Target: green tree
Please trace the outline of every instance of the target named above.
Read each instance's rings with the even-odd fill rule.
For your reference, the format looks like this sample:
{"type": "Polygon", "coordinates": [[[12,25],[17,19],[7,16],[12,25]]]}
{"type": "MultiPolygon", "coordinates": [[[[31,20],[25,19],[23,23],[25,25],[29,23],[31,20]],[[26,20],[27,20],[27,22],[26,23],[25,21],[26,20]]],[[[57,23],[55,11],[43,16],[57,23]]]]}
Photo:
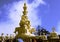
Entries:
{"type": "Polygon", "coordinates": [[[44,32],[45,34],[46,35],[51,33],[45,29],[39,25],[38,24],[36,31],[37,31],[37,35],[43,35],[44,32]]]}

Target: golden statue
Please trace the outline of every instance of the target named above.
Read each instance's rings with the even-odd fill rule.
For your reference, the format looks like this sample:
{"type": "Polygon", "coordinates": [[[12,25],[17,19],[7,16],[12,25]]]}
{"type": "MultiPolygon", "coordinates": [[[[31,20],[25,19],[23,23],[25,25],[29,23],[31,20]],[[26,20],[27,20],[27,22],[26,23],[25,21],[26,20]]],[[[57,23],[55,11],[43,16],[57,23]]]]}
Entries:
{"type": "Polygon", "coordinates": [[[15,28],[15,32],[14,33],[18,32],[17,33],[16,36],[18,38],[25,38],[23,36],[27,37],[26,36],[27,33],[30,37],[30,34],[33,34],[31,33],[36,31],[35,30],[34,28],[31,28],[30,22],[27,15],[27,7],[25,2],[24,5],[23,10],[24,8],[23,15],[21,17],[20,24],[19,22],[19,27],[17,27],[15,28]]]}

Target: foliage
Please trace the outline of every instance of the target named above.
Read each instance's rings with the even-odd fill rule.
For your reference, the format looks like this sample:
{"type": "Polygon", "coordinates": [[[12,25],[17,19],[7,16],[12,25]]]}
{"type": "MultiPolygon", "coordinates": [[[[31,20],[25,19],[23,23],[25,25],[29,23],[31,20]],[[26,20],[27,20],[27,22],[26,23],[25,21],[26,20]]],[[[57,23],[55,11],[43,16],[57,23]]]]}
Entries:
{"type": "Polygon", "coordinates": [[[44,32],[45,34],[46,35],[51,33],[44,28],[38,25],[37,30],[36,28],[37,34],[38,35],[43,35],[44,32]]]}

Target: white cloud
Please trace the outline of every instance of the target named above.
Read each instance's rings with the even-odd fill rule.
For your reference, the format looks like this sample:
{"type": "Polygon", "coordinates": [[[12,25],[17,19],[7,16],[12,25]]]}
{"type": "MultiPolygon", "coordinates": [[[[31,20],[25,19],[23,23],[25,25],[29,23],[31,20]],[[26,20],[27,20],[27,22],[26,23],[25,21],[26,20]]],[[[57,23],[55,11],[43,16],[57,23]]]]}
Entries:
{"type": "MultiPolygon", "coordinates": [[[[11,8],[9,8],[9,13],[8,14],[9,14],[9,18],[11,19],[11,22],[6,24],[6,23],[5,24],[3,23],[3,24],[0,24],[0,30],[2,28],[1,33],[2,31],[5,31],[6,33],[13,33],[13,31],[14,31],[15,27],[19,26],[19,22],[22,14],[22,11],[23,11],[23,1],[15,2],[11,5],[11,8]],[[12,23],[11,23],[12,22],[12,23]],[[4,28],[5,28],[5,29],[4,28]],[[4,30],[3,30],[4,29],[4,30]]],[[[27,11],[28,11],[28,17],[31,22],[31,24],[32,26],[41,25],[41,19],[38,18],[38,16],[37,16],[37,10],[35,8],[37,8],[40,4],[47,4],[43,0],[38,0],[36,1],[36,0],[33,1],[31,4],[29,4],[27,3],[27,7],[28,8],[27,11]]]]}
{"type": "Polygon", "coordinates": [[[58,22],[57,27],[57,33],[60,34],[60,22],[58,22]]]}
{"type": "Polygon", "coordinates": [[[30,5],[34,8],[37,7],[41,4],[47,5],[46,4],[43,0],[34,0],[32,4],[30,5]]]}
{"type": "Polygon", "coordinates": [[[0,34],[3,33],[5,34],[3,35],[9,34],[9,35],[14,33],[11,31],[14,31],[15,26],[14,28],[15,24],[13,27],[13,24],[3,23],[1,23],[0,26],[0,34]]]}

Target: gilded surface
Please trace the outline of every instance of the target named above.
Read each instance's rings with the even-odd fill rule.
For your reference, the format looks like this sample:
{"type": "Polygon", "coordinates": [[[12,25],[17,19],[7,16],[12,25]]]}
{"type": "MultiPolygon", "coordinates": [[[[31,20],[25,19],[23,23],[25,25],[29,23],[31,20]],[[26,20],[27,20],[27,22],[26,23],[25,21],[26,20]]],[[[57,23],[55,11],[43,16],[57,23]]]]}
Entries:
{"type": "Polygon", "coordinates": [[[27,13],[27,7],[25,2],[24,5],[23,10],[24,8],[23,15],[21,17],[20,24],[19,22],[19,27],[16,27],[15,31],[14,32],[14,33],[18,32],[16,35],[16,37],[19,37],[17,38],[21,37],[22,38],[26,36],[27,37],[25,34],[29,34],[29,35],[33,33],[31,32],[35,32],[35,29],[33,28],[31,28],[30,21],[28,20],[27,13]]]}

